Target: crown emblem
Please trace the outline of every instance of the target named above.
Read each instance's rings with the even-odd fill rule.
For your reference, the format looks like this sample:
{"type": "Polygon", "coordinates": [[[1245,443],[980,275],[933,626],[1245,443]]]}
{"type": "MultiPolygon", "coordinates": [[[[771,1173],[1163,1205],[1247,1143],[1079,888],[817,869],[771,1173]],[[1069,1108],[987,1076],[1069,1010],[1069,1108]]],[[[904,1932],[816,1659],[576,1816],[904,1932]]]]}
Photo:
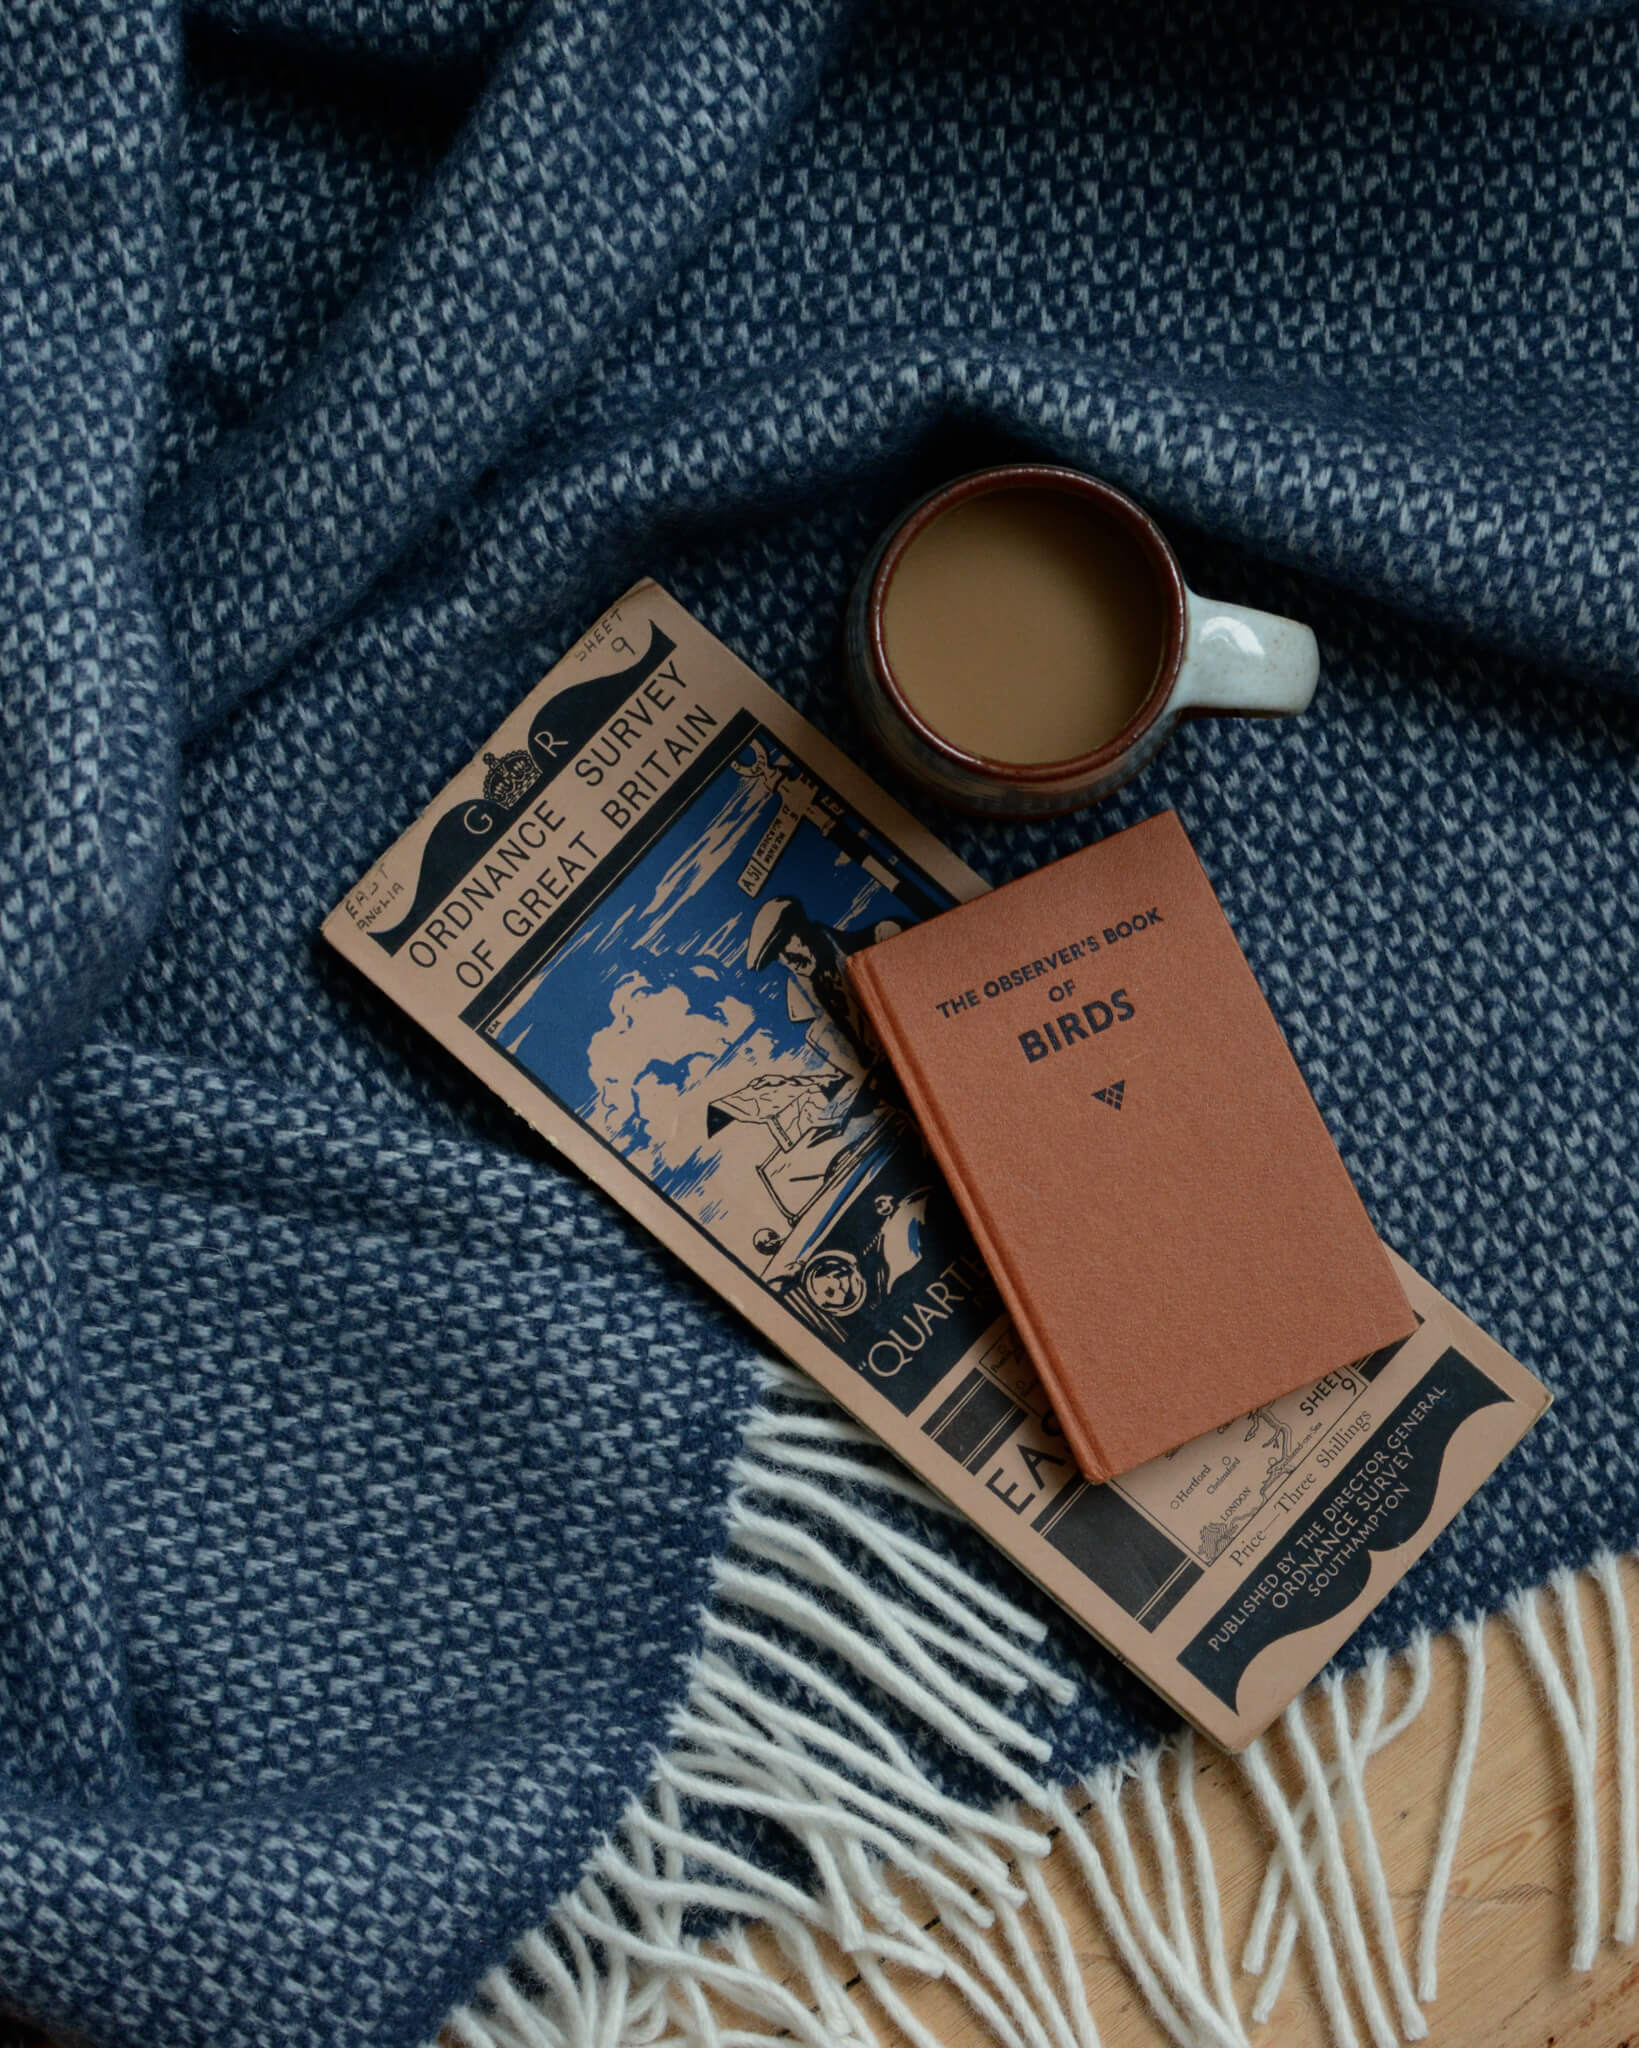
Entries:
{"type": "Polygon", "coordinates": [[[541,771],[532,754],[527,749],[518,749],[500,756],[488,751],[483,756],[487,771],[483,787],[484,797],[507,810],[519,803],[540,779],[541,771]]]}

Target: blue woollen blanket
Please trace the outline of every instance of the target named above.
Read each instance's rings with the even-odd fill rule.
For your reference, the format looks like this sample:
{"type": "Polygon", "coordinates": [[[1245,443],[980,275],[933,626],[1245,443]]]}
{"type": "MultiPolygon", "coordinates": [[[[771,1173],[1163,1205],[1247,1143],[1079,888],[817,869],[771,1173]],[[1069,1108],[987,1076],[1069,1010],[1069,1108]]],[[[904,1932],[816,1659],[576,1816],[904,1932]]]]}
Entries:
{"type": "MultiPolygon", "coordinates": [[[[1568,4],[1500,15],[1362,0],[964,4],[964,0],[207,0],[19,0],[0,25],[0,1204],[0,2006],[110,2044],[413,2043],[548,1909],[644,1774],[682,1692],[757,1363],[735,1319],[321,952],[319,919],[605,602],[652,571],[845,747],[860,737],[838,687],[837,618],[851,573],[891,511],[938,477],[1023,452],[1083,465],[1133,490],[1169,525],[1196,587],[1312,620],[1325,656],[1316,708],[1293,724],[1198,724],[1098,814],[1014,829],[923,815],[997,881],[1171,803],[1179,808],[1381,1230],[1553,1385],[1557,1407],[1372,1624],[1392,1644],[1639,1534],[1634,864],[1639,848],[1638,22],[1568,4]]],[[[1051,1654],[1083,1681],[1077,1706],[1042,1720],[1066,1774],[1124,1753],[1161,1719],[1066,1623],[1051,1654]]],[[[971,1568],[1019,1589],[976,1542],[971,1568]]]]}

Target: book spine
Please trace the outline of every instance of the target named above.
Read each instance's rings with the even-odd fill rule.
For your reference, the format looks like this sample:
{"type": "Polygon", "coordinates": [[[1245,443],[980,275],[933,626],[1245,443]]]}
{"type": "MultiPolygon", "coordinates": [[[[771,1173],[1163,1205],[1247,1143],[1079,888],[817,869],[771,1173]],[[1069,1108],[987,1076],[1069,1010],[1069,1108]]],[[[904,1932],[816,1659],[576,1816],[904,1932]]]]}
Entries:
{"type": "Polygon", "coordinates": [[[849,972],[880,1039],[911,1102],[921,1129],[959,1206],[1017,1332],[1047,1386],[1059,1426],[1085,1476],[1099,1484],[1114,1476],[1109,1460],[1074,1413],[1074,1407],[1061,1383],[1064,1377],[1057,1354],[1034,1317],[963,1164],[962,1157],[913,1051],[897,1026],[891,1002],[867,953],[850,961],[849,972]]]}

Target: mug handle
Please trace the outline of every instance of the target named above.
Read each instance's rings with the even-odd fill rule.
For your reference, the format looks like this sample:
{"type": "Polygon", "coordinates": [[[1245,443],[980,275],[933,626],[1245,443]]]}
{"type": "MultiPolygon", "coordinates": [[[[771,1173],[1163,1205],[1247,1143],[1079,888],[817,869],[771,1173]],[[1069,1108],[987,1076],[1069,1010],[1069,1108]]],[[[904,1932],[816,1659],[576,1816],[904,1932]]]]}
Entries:
{"type": "Polygon", "coordinates": [[[1183,657],[1166,708],[1168,712],[1202,711],[1274,716],[1301,712],[1311,702],[1318,678],[1319,660],[1315,636],[1307,626],[1289,619],[1186,593],[1186,626],[1183,657]]]}

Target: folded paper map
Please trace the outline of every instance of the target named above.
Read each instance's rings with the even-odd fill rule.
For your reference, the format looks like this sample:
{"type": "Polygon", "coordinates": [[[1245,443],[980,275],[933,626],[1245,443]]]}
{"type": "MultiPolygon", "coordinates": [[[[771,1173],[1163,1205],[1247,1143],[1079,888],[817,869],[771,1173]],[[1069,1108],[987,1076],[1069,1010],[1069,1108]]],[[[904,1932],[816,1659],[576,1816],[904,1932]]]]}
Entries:
{"type": "Polygon", "coordinates": [[[1203,1731],[1235,1748],[1251,1740],[1323,1664],[1547,1405],[1541,1385],[1399,1261],[1394,1268],[1420,1321],[1415,1335],[1102,1486],[1081,1476],[976,1249],[861,1012],[844,964],[863,947],[979,893],[984,885],[652,581],[633,588],[568,654],[326,920],[325,935],[339,952],[717,1290],[1203,1731]]]}

